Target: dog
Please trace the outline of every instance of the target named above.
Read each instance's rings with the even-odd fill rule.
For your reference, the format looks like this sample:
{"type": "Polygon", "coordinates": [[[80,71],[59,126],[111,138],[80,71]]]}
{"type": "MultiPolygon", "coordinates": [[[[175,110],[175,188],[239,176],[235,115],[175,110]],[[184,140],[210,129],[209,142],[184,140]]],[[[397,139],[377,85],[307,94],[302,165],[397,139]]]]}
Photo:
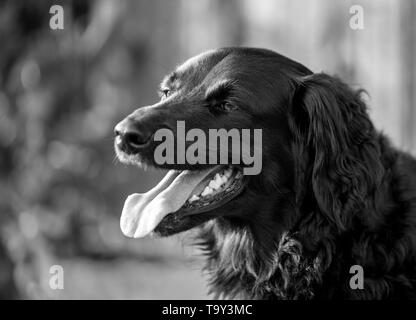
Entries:
{"type": "MultiPolygon", "coordinates": [[[[122,162],[171,170],[160,183],[146,194],[130,194],[125,203],[120,223],[124,235],[137,238],[148,235],[168,236],[194,228],[198,229],[195,241],[206,257],[205,271],[210,275],[210,291],[216,299],[416,299],[416,161],[411,155],[394,148],[386,137],[375,129],[369,117],[361,90],[354,90],[338,78],[324,73],[314,73],[303,65],[270,50],[255,48],[232,47],[209,51],[188,60],[163,80],[160,90],[161,99],[153,105],[137,109],[115,126],[115,151],[122,162]],[[195,128],[207,132],[211,129],[262,129],[262,169],[258,175],[242,175],[245,164],[175,163],[156,164],[154,154],[161,142],[153,138],[159,129],[170,130],[177,137],[177,121],[184,121],[188,130],[195,128]]],[[[185,141],[183,153],[191,142],[185,141]]],[[[181,156],[175,149],[175,160],[181,156]]]]}

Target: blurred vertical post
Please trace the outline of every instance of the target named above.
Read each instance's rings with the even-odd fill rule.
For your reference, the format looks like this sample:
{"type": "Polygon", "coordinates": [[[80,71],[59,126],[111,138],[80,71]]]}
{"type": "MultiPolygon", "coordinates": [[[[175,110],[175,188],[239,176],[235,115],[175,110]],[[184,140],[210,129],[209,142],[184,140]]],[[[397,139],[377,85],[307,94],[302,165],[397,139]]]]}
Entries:
{"type": "Polygon", "coordinates": [[[404,146],[412,151],[416,154],[416,19],[416,2],[413,0],[398,1],[401,7],[401,13],[402,17],[401,22],[401,73],[402,80],[403,110],[402,133],[404,146]]]}

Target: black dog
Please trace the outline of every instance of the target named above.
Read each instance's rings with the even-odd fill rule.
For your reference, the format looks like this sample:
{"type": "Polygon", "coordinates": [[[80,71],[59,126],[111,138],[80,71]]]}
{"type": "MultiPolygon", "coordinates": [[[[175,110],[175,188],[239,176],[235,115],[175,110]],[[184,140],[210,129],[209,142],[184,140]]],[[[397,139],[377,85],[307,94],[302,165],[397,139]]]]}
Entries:
{"type": "Polygon", "coordinates": [[[120,225],[126,235],[138,237],[151,233],[167,236],[198,226],[200,230],[197,243],[205,250],[207,258],[206,270],[211,274],[211,288],[217,297],[267,299],[379,299],[416,298],[416,159],[393,148],[385,137],[374,129],[359,91],[355,91],[338,79],[322,73],[316,75],[302,65],[272,51],[250,48],[225,48],[202,54],[189,60],[164,80],[161,89],[162,100],[153,105],[138,109],[116,126],[116,151],[121,161],[173,169],[159,185],[144,195],[134,194],[127,199],[120,225]],[[154,158],[155,148],[161,143],[152,138],[158,129],[167,128],[176,134],[176,123],[184,119],[187,129],[198,128],[206,132],[212,128],[262,129],[263,166],[260,175],[241,176],[244,165],[220,166],[187,163],[156,165],[154,158]],[[355,264],[364,269],[364,288],[350,287],[350,269],[355,264]],[[211,179],[218,180],[221,186],[201,196],[211,179]],[[192,201],[190,195],[200,195],[192,201]]]}

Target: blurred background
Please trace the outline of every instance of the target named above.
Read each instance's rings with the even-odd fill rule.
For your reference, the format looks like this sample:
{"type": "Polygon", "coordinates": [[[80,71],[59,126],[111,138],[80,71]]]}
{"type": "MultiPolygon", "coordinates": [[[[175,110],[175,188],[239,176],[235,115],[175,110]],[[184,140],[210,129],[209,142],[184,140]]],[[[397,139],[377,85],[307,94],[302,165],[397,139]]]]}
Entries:
{"type": "Polygon", "coordinates": [[[119,217],[126,195],[146,191],[158,181],[163,173],[146,172],[116,163],[113,148],[113,127],[121,119],[136,108],[157,101],[156,89],[162,77],[187,58],[208,49],[224,46],[253,46],[273,49],[302,63],[317,72],[322,71],[338,75],[351,85],[365,88],[369,94],[368,101],[372,118],[378,128],[388,134],[396,145],[410,151],[416,151],[416,0],[359,0],[355,1],[303,0],[122,0],[74,1],[0,0],[0,298],[47,299],[191,299],[208,298],[205,278],[200,271],[201,261],[194,249],[186,244],[186,235],[163,239],[131,240],[124,238],[119,228],[119,217]],[[64,30],[51,30],[49,9],[54,3],[64,7],[64,30]],[[64,290],[52,290],[49,285],[51,265],[62,265],[64,272],[64,290]],[[356,31],[350,27],[351,5],[360,5],[364,10],[364,28],[356,31]]]}

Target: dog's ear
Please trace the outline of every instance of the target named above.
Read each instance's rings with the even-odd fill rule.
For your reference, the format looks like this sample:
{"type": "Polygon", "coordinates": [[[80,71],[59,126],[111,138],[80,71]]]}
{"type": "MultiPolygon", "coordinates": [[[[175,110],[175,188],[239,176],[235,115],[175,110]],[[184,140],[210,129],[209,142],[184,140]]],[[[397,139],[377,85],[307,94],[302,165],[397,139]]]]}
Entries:
{"type": "Polygon", "coordinates": [[[304,160],[302,172],[309,186],[313,190],[313,194],[320,211],[334,223],[340,231],[344,229],[351,221],[354,214],[365,212],[369,204],[367,198],[369,194],[374,194],[382,176],[382,170],[379,146],[376,140],[376,133],[367,113],[365,104],[360,97],[361,92],[353,90],[339,79],[323,74],[314,74],[297,81],[290,114],[290,121],[300,159],[304,160]]]}

